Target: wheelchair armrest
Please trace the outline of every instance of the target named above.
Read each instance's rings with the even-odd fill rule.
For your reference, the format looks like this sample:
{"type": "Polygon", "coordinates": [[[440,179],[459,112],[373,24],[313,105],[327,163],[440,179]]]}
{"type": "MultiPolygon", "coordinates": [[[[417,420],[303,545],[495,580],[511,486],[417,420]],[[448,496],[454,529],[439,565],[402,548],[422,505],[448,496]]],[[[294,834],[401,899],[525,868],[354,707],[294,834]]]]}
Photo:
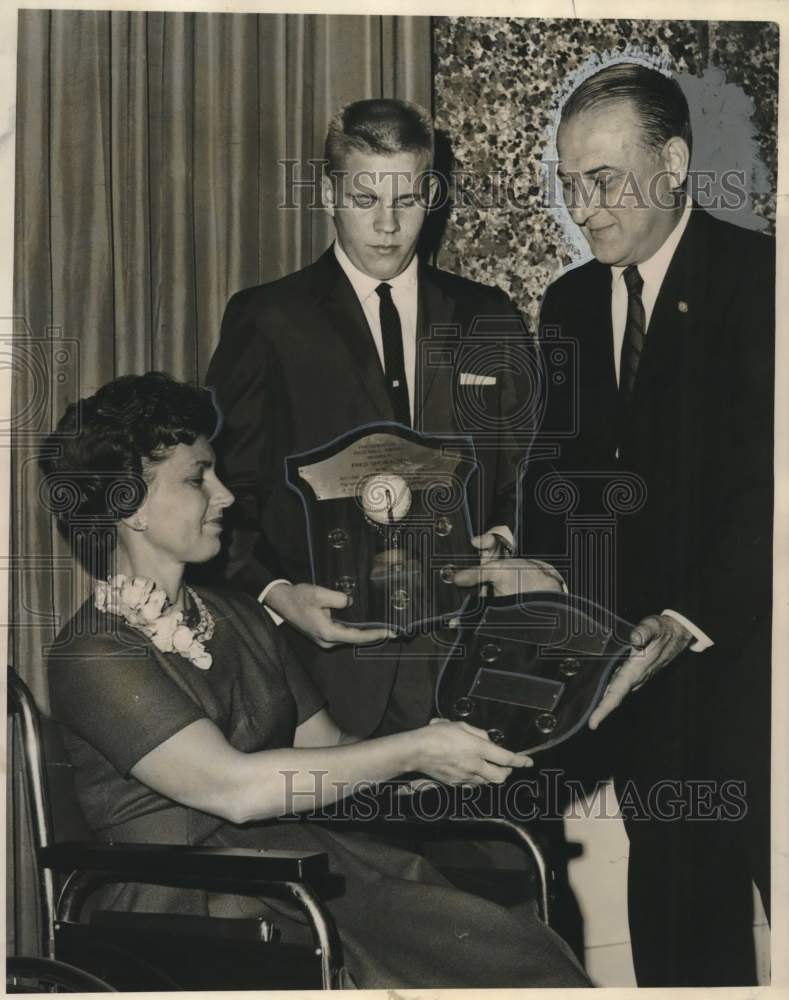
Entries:
{"type": "Polygon", "coordinates": [[[61,872],[79,870],[120,874],[128,878],[156,878],[242,882],[320,882],[328,873],[328,856],[324,853],[150,844],[104,844],[88,842],[65,842],[42,848],[39,853],[42,866],[61,872]]]}
{"type": "Polygon", "coordinates": [[[57,903],[55,917],[57,921],[78,922],[84,901],[92,891],[103,883],[129,881],[210,889],[248,896],[275,894],[290,899],[307,917],[320,958],[323,985],[326,989],[338,987],[340,943],[332,918],[313,889],[313,885],[329,879],[328,855],[322,852],[278,851],[235,848],[193,847],[180,845],[64,842],[39,849],[41,867],[69,873],[57,903]]]}

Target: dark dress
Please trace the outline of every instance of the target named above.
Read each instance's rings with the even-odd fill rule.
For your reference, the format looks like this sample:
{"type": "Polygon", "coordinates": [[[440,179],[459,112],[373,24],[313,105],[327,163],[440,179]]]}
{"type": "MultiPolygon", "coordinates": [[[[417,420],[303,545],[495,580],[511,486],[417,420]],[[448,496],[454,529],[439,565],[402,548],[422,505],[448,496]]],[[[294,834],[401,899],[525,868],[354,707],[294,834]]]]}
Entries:
{"type": "MultiPolygon", "coordinates": [[[[104,841],[171,843],[323,851],[329,854],[331,869],[344,877],[343,894],[327,902],[342,939],[345,967],[353,984],[364,988],[579,986],[590,985],[563,941],[531,915],[518,914],[453,887],[419,855],[360,836],[344,834],[306,822],[271,821],[238,826],[164,798],[130,777],[130,769],[147,753],[197,719],[210,718],[234,747],[244,753],[292,746],[295,728],[322,707],[323,699],[257,603],[242,595],[203,590],[199,592],[216,620],[216,631],[208,647],[214,658],[210,670],[200,670],[178,654],[162,654],[139,633],[114,616],[98,614],[88,601],[60,636],[49,659],[52,713],[63,728],[67,751],[75,767],[78,796],[90,828],[104,841]]],[[[266,912],[266,903],[193,890],[128,884],[106,889],[97,905],[105,909],[235,915],[266,912]]],[[[278,909],[277,923],[298,932],[292,913],[278,909]]]]}

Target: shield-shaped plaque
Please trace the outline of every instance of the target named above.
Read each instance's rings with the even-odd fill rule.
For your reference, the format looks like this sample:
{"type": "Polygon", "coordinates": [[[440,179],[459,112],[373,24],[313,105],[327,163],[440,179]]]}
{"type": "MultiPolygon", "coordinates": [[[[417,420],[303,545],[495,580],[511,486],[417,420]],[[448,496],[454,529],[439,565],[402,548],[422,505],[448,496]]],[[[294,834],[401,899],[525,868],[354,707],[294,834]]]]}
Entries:
{"type": "Polygon", "coordinates": [[[353,599],[349,607],[334,614],[338,619],[360,626],[387,626],[411,634],[421,625],[458,613],[466,604],[469,592],[453,585],[455,569],[478,563],[479,555],[469,542],[472,533],[467,494],[469,478],[477,466],[471,441],[424,434],[387,422],[357,429],[318,449],[287,458],[286,473],[289,485],[301,496],[306,514],[313,582],[349,594],[353,599]]]}
{"type": "Polygon", "coordinates": [[[631,651],[628,641],[632,626],[594,603],[559,593],[535,593],[491,600],[474,620],[461,621],[457,639],[442,668],[436,687],[436,707],[440,716],[488,730],[490,738],[512,750],[533,753],[563,742],[580,729],[587,721],[602,695],[613,671],[631,651]]]}

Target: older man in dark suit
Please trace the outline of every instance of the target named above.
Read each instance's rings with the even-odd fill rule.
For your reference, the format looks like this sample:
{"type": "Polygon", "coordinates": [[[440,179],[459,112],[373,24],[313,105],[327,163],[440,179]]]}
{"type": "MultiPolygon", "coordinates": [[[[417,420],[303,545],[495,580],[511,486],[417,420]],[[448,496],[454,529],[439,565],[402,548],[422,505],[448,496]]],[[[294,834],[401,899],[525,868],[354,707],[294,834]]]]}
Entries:
{"type": "Polygon", "coordinates": [[[368,100],[348,105],[333,120],[328,130],[323,198],[336,227],[337,241],[315,263],[276,282],[241,291],[228,302],[219,345],[208,370],[207,384],[214,387],[224,420],[217,447],[221,467],[238,499],[230,577],[286,620],[291,637],[343,728],[366,736],[419,726],[431,716],[437,651],[426,639],[417,643],[392,642],[363,657],[362,643],[381,639],[386,633],[361,631],[332,620],[331,611],[346,606],[347,595],[312,585],[302,503],[285,483],[284,458],[316,448],[352,430],[374,422],[393,421],[420,431],[473,437],[480,466],[473,513],[482,553],[512,545],[515,522],[515,477],[524,446],[521,431],[528,405],[529,379],[518,376],[518,351],[527,346],[521,322],[505,293],[427,266],[415,254],[425,218],[433,152],[433,129],[429,116],[416,106],[393,100],[368,100]],[[442,349],[431,364],[428,343],[442,349]]]}
{"type": "MultiPolygon", "coordinates": [[[[623,705],[591,740],[602,742],[615,777],[630,840],[629,907],[635,967],[640,985],[731,985],[755,982],[752,943],[751,876],[769,905],[769,772],[774,276],[774,241],[711,217],[686,195],[691,139],[687,102],[676,83],[655,70],[625,62],[604,68],[581,84],[564,105],[557,139],[559,171],[568,210],[596,258],[563,274],[546,290],[541,317],[542,334],[575,340],[578,361],[572,380],[551,386],[543,432],[547,439],[575,405],[577,432],[561,441],[559,461],[533,465],[530,478],[559,473],[577,484],[580,513],[599,514],[588,487],[603,473],[640,480],[641,499],[617,522],[615,576],[608,584],[620,616],[638,623],[634,654],[617,675],[590,725],[594,728],[628,695],[623,705]]],[[[563,519],[534,505],[528,520],[528,551],[550,556],[562,551],[563,519]]]]}

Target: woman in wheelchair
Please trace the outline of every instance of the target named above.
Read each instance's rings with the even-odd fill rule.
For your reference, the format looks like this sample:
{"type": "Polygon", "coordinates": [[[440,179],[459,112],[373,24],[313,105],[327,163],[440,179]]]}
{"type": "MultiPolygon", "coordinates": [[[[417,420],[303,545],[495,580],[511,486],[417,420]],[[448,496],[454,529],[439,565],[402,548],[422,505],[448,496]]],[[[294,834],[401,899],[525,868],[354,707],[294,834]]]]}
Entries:
{"type": "MultiPolygon", "coordinates": [[[[456,889],[418,854],[318,825],[278,821],[276,817],[324,807],[364,785],[419,771],[442,783],[498,783],[531,760],[492,744],[484,732],[463,723],[439,723],[410,732],[355,743],[330,719],[323,700],[266,614],[254,599],[234,592],[194,589],[183,582],[187,563],[203,563],[218,554],[224,509],[234,501],[216,473],[210,440],[217,420],[209,394],[163,375],[124,376],[68,408],[42,464],[60,522],[101,582],[56,641],[48,663],[53,716],[62,726],[80,803],[98,840],[326,851],[345,888],[328,904],[342,940],[346,982],[359,987],[525,987],[590,985],[565,944],[533,915],[514,911],[456,889]]],[[[103,909],[245,916],[241,899],[199,891],[133,884],[109,887],[100,900],[103,909]]],[[[278,905],[277,924],[298,930],[296,915],[278,905]]]]}

